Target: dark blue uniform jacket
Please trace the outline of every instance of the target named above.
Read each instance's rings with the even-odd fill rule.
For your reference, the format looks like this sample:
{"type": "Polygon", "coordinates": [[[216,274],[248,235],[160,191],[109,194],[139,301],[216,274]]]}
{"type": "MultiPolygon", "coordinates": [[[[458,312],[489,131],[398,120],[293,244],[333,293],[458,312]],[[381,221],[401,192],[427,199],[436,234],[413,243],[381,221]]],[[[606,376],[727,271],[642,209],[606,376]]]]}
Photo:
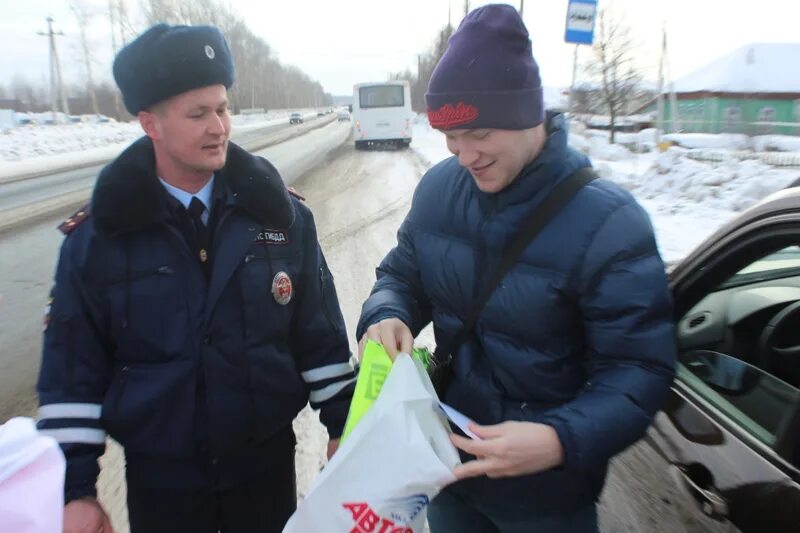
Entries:
{"type": "Polygon", "coordinates": [[[230,484],[267,468],[277,438],[283,451],[292,449],[291,421],[308,402],[318,408],[332,438],[341,434],[353,388],[353,373],[345,330],[331,274],[318,244],[313,217],[307,207],[289,195],[274,166],[230,143],[226,168],[216,173],[212,214],[214,233],[210,254],[213,267],[208,281],[176,220],[174,201],[156,178],[152,142],[143,137],[103,170],[94,189],[90,216],[65,237],[58,264],[38,386],[40,401],[39,428],[59,440],[68,460],[66,488],[68,498],[93,493],[98,470],[97,457],[103,452],[106,433],[125,446],[129,480],[158,485],[206,486],[230,484]]]}

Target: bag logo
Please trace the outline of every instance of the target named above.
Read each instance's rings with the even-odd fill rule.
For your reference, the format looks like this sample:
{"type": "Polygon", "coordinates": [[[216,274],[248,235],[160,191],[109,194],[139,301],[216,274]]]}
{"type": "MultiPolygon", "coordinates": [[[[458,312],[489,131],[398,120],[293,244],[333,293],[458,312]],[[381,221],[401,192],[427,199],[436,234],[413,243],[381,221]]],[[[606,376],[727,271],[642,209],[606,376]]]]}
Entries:
{"type": "Polygon", "coordinates": [[[407,497],[388,500],[381,506],[383,510],[380,514],[366,502],[343,503],[343,507],[349,511],[354,522],[354,526],[350,533],[413,533],[412,522],[431,502],[426,494],[418,494],[407,497]]]}
{"type": "Polygon", "coordinates": [[[457,126],[466,124],[473,121],[479,117],[479,109],[472,105],[458,102],[455,107],[450,104],[446,104],[437,110],[428,110],[428,117],[430,125],[434,128],[446,130],[457,126]]]}
{"type": "Polygon", "coordinates": [[[272,283],[272,294],[276,302],[281,305],[285,306],[292,300],[293,288],[291,280],[288,274],[280,270],[275,276],[272,283]]]}

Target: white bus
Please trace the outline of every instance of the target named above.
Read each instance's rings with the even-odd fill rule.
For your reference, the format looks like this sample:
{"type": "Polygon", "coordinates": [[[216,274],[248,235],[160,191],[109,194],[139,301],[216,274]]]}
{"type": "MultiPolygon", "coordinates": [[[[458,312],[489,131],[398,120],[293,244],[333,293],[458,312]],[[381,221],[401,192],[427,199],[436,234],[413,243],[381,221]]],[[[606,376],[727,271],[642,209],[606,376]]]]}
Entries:
{"type": "Polygon", "coordinates": [[[404,80],[369,83],[362,83],[354,85],[354,96],[352,114],[355,143],[356,149],[364,149],[371,145],[382,144],[393,144],[403,147],[408,147],[412,139],[412,123],[413,113],[412,109],[409,82],[404,80]]]}

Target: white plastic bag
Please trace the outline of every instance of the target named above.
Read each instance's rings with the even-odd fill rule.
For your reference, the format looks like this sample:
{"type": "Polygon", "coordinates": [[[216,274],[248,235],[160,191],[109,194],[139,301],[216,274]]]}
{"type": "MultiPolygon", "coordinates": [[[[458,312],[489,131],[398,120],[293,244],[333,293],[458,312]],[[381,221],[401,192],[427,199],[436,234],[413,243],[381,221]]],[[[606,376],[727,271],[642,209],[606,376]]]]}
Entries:
{"type": "Polygon", "coordinates": [[[455,481],[452,470],[459,462],[458,452],[449,440],[449,430],[439,410],[434,408],[437,398],[423,365],[404,353],[397,358],[376,401],[343,443],[330,462],[314,481],[309,492],[285,527],[284,533],[422,533],[429,502],[444,486],[455,481]]]}
{"type": "Polygon", "coordinates": [[[46,533],[61,532],[63,528],[63,498],[65,467],[64,457],[56,441],[52,438],[38,434],[33,420],[26,418],[13,418],[0,427],[0,531],[19,533],[46,533]]]}

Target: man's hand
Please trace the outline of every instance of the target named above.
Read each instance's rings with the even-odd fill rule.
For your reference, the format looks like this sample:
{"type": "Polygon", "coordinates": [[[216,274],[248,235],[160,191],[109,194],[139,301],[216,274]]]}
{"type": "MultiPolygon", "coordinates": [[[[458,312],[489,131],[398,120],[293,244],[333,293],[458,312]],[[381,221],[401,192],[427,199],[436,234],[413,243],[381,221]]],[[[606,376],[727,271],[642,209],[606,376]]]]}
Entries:
{"type": "Polygon", "coordinates": [[[64,509],[64,533],[113,533],[113,529],[110,521],[105,511],[96,499],[92,497],[83,497],[69,502],[64,509]]]}
{"type": "Polygon", "coordinates": [[[369,339],[382,344],[387,353],[393,361],[399,353],[406,353],[410,354],[413,347],[413,336],[410,330],[406,324],[397,318],[388,318],[374,324],[369,327],[359,343],[359,360],[363,353],[365,342],[369,339]]]}
{"type": "Polygon", "coordinates": [[[338,449],[340,442],[340,438],[334,439],[329,439],[327,446],[327,458],[329,461],[338,449]]]}
{"type": "Polygon", "coordinates": [[[457,479],[461,479],[483,475],[493,478],[508,477],[537,473],[561,465],[564,459],[563,448],[555,430],[551,426],[528,422],[506,422],[489,426],[470,424],[469,429],[483,440],[475,440],[452,434],[451,440],[455,446],[478,458],[455,467],[454,474],[457,479]]]}

